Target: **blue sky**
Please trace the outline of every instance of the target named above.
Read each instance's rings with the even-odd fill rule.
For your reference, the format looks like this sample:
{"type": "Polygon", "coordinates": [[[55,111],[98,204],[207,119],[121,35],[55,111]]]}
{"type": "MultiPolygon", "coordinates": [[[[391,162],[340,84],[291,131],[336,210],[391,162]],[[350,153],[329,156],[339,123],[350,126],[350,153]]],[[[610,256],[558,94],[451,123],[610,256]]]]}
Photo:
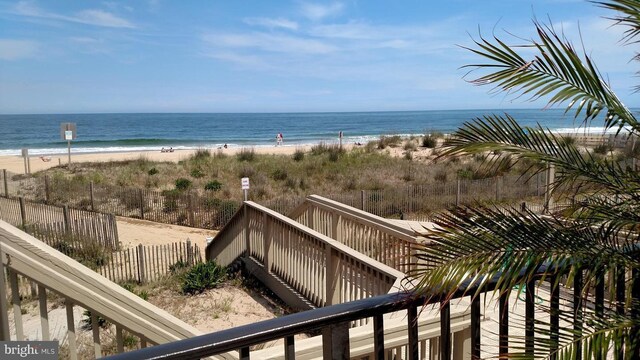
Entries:
{"type": "Polygon", "coordinates": [[[318,2],[300,1],[167,1],[40,1],[0,1],[0,113],[175,112],[265,112],[366,111],[511,108],[543,107],[542,103],[531,103],[501,95],[489,95],[489,87],[473,87],[462,79],[466,71],[459,67],[481,60],[457,45],[471,45],[470,35],[495,33],[510,43],[521,42],[504,31],[526,38],[533,36],[531,17],[552,22],[580,47],[579,28],[585,48],[628,106],[639,106],[631,88],[640,82],[634,75],[638,64],[630,61],[634,46],[620,46],[621,30],[603,17],[612,14],[585,1],[567,0],[500,0],[434,2],[421,0],[388,1],[364,0],[318,2]]]}

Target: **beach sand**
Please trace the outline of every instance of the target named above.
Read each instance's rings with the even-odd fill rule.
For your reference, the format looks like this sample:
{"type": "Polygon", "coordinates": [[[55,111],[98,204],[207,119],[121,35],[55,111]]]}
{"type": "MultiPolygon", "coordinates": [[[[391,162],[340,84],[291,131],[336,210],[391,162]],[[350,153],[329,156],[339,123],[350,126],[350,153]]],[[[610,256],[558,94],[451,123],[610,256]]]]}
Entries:
{"type": "MultiPolygon", "coordinates": [[[[71,163],[94,162],[103,162],[133,160],[143,157],[151,161],[164,161],[177,162],[186,159],[195,153],[198,150],[176,150],[173,152],[163,152],[159,151],[142,151],[128,152],[106,153],[93,153],[71,154],[71,163]]],[[[225,149],[208,149],[213,153],[220,151],[225,154],[232,155],[244,149],[253,149],[258,154],[272,154],[291,155],[298,149],[305,151],[309,151],[312,145],[302,145],[300,146],[288,146],[248,147],[244,148],[240,147],[232,147],[225,149]]],[[[65,165],[68,163],[68,154],[59,155],[45,156],[51,160],[47,161],[43,161],[39,156],[31,156],[30,161],[31,173],[57,166],[60,164],[65,165]]],[[[0,168],[15,173],[25,173],[24,159],[20,156],[0,156],[0,168]]]]}
{"type": "MultiPolygon", "coordinates": [[[[152,161],[163,162],[161,161],[178,162],[186,159],[194,154],[197,150],[176,150],[173,152],[163,152],[159,151],[141,151],[125,152],[103,153],[91,153],[71,154],[71,163],[100,162],[134,160],[142,158],[152,161]]],[[[209,149],[212,153],[221,152],[228,155],[232,155],[237,153],[243,149],[253,149],[256,154],[289,155],[294,154],[298,149],[306,152],[310,151],[313,145],[307,144],[306,145],[288,146],[232,147],[225,149],[209,149]]],[[[44,157],[51,159],[48,161],[44,161],[38,156],[30,156],[30,168],[32,173],[68,163],[68,155],[63,155],[55,155],[44,157]]],[[[0,156],[0,168],[14,173],[21,174],[25,173],[24,159],[20,156],[0,156]]],[[[431,154],[432,150],[418,147],[413,153],[413,159],[419,161],[428,159],[431,154]]],[[[399,157],[404,156],[405,151],[402,146],[392,147],[388,147],[380,151],[387,152],[390,156],[399,157]]],[[[352,144],[346,144],[342,147],[348,151],[357,147],[352,144]]]]}

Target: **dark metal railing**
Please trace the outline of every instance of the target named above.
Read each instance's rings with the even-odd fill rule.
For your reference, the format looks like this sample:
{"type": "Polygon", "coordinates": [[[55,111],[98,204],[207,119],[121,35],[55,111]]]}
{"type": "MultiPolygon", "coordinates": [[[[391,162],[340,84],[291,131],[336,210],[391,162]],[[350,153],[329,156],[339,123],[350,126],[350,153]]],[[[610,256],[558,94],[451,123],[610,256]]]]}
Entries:
{"type": "MultiPolygon", "coordinates": [[[[417,295],[410,292],[400,292],[316,309],[174,342],[116,355],[108,359],[197,359],[239,349],[240,359],[250,359],[250,346],[283,338],[285,359],[295,359],[295,348],[294,335],[322,329],[324,358],[349,358],[348,325],[350,321],[373,317],[373,329],[372,340],[376,359],[384,359],[384,314],[407,309],[407,325],[408,331],[407,358],[418,359],[418,338],[417,311],[420,306],[440,303],[440,359],[447,360],[452,358],[452,345],[449,302],[445,302],[445,295],[417,295]]],[[[508,350],[509,322],[509,292],[502,292],[499,298],[499,357],[505,358],[508,350]]],[[[480,296],[475,296],[471,302],[471,354],[466,354],[473,359],[480,358],[481,341],[480,326],[480,296]]],[[[560,293],[558,286],[551,286],[550,302],[550,344],[557,349],[559,345],[560,293]]],[[[528,279],[526,283],[525,304],[525,335],[533,336],[534,326],[535,280],[528,279]]],[[[478,295],[479,284],[466,281],[448,300],[457,299],[474,294],[478,295]]],[[[543,265],[536,270],[536,277],[544,276],[543,280],[554,284],[559,274],[555,266],[543,265]]],[[[581,291],[575,291],[575,300],[573,304],[574,324],[580,331],[582,311],[581,291]]],[[[597,312],[604,312],[604,296],[597,288],[594,304],[597,312]]],[[[481,292],[494,291],[499,278],[499,273],[482,287],[481,292]]],[[[578,271],[574,279],[574,289],[582,289],[582,272],[578,271]]],[[[533,341],[526,339],[526,353],[533,356],[533,341]]],[[[625,273],[620,268],[613,273],[625,273]]],[[[521,273],[523,280],[526,273],[524,269],[521,273]]]]}

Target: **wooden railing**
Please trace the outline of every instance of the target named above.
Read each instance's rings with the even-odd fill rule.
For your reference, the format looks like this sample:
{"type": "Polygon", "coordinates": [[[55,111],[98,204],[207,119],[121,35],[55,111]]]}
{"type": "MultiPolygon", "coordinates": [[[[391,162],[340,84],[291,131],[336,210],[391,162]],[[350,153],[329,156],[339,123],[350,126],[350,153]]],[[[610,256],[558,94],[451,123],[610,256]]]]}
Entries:
{"type": "Polygon", "coordinates": [[[417,261],[414,254],[418,237],[416,233],[391,221],[341,203],[315,195],[310,195],[298,208],[291,213],[290,217],[300,223],[340,242],[361,253],[404,273],[409,273],[417,261]]]}
{"type": "Polygon", "coordinates": [[[213,260],[222,265],[227,265],[242,255],[258,263],[269,274],[276,276],[314,305],[318,307],[356,300],[387,293],[395,287],[397,288],[404,277],[403,273],[368,257],[329,237],[300,224],[274,211],[252,202],[245,202],[243,206],[228,224],[207,248],[206,255],[208,260],[213,260]]]}
{"type": "Polygon", "coordinates": [[[5,222],[0,221],[0,288],[3,292],[0,298],[0,340],[11,340],[11,333],[15,334],[13,340],[25,340],[22,317],[21,298],[18,289],[18,276],[24,277],[37,284],[37,293],[41,323],[42,340],[49,340],[50,334],[47,305],[48,294],[52,292],[63,298],[66,308],[67,338],[70,357],[76,359],[78,350],[74,314],[74,306],[79,306],[91,312],[91,324],[93,339],[93,351],[96,357],[102,356],[101,331],[97,321],[100,316],[115,325],[116,350],[121,353],[124,349],[124,332],[138,338],[140,347],[169,342],[192,337],[201,334],[198,330],[149,303],[40,241],[5,222]],[[7,314],[5,270],[8,274],[11,291],[14,329],[10,329],[7,314]]]}

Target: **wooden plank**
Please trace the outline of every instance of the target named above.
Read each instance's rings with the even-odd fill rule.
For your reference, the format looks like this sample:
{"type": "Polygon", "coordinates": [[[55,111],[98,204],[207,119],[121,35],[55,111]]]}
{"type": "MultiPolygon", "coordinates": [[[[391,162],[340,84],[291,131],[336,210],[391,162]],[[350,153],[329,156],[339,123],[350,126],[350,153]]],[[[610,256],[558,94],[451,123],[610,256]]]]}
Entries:
{"type": "Polygon", "coordinates": [[[101,346],[99,332],[98,313],[97,315],[96,311],[91,311],[91,317],[92,335],[94,347],[94,355],[96,359],[101,358],[102,356],[101,346]]]}
{"type": "Polygon", "coordinates": [[[67,326],[67,343],[68,341],[70,360],[77,360],[77,348],[76,341],[75,324],[73,310],[73,302],[68,297],[65,301],[66,310],[67,326]]]}
{"type": "Polygon", "coordinates": [[[9,280],[12,293],[12,300],[14,315],[14,324],[16,331],[16,337],[17,341],[24,341],[24,336],[23,325],[21,307],[21,302],[18,285],[18,280],[16,272],[8,270],[9,280]]]}
{"type": "Polygon", "coordinates": [[[41,322],[42,340],[46,341],[50,340],[50,336],[48,316],[46,289],[42,284],[38,284],[38,289],[39,309],[41,322]]]}

